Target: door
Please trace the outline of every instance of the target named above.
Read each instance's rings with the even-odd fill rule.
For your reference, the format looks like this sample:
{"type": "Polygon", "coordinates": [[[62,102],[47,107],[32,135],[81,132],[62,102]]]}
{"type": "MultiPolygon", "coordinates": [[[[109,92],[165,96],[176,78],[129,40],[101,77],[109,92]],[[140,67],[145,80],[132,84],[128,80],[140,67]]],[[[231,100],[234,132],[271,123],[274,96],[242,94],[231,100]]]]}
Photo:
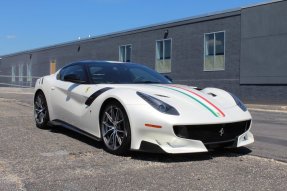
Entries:
{"type": "Polygon", "coordinates": [[[57,81],[52,89],[52,93],[51,98],[52,96],[53,109],[56,119],[63,121],[77,127],[82,117],[85,113],[87,109],[86,108],[85,102],[87,98],[83,93],[87,87],[87,83],[88,81],[84,65],[80,64],[76,64],[65,67],[61,70],[59,75],[57,81]],[[74,81],[68,78],[68,77],[74,76],[74,81]]]}

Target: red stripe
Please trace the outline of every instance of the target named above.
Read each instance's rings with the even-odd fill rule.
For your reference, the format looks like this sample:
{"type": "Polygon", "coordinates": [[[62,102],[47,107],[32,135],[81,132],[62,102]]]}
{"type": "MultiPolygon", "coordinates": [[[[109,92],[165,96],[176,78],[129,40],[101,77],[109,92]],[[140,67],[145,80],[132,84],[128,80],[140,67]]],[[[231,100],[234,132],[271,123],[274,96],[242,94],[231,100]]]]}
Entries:
{"type": "Polygon", "coordinates": [[[225,116],[225,114],[216,106],[208,100],[200,95],[188,89],[174,85],[168,85],[170,86],[182,89],[187,91],[201,98],[207,102],[219,111],[223,116],[224,118],[225,116]]]}
{"type": "Polygon", "coordinates": [[[157,125],[149,124],[145,124],[146,127],[159,128],[163,128],[161,126],[157,125]]]}

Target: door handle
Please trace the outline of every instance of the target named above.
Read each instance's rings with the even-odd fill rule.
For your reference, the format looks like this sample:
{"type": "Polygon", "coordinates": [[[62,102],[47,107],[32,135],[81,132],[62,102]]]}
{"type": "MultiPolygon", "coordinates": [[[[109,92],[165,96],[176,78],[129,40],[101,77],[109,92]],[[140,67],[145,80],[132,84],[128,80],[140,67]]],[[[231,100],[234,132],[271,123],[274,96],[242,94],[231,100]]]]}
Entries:
{"type": "Polygon", "coordinates": [[[55,87],[51,87],[51,90],[55,90],[55,87]]]}

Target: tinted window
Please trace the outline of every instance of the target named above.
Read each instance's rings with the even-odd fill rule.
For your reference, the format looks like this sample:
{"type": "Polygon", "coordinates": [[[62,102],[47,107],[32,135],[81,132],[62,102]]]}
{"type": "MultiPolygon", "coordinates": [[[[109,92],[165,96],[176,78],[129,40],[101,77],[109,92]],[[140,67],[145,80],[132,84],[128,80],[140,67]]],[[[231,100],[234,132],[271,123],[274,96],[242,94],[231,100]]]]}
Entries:
{"type": "Polygon", "coordinates": [[[214,34],[206,34],[205,37],[205,45],[206,49],[204,50],[206,50],[205,55],[207,56],[214,55],[214,34]]]}
{"type": "Polygon", "coordinates": [[[216,33],[215,36],[216,41],[215,42],[215,47],[216,53],[214,54],[219,55],[224,55],[224,33],[222,32],[218,33],[216,33]]]}
{"type": "Polygon", "coordinates": [[[73,66],[69,66],[64,68],[60,71],[60,80],[64,81],[64,77],[67,75],[73,74],[77,76],[77,78],[78,78],[82,81],[87,81],[87,78],[85,74],[84,67],[80,65],[71,65],[73,66]]]}
{"type": "Polygon", "coordinates": [[[163,83],[161,84],[172,83],[160,74],[142,65],[135,64],[131,64],[109,63],[90,63],[88,66],[92,82],[92,83],[96,84],[103,83],[112,83],[125,84],[148,83],[163,83]]]}

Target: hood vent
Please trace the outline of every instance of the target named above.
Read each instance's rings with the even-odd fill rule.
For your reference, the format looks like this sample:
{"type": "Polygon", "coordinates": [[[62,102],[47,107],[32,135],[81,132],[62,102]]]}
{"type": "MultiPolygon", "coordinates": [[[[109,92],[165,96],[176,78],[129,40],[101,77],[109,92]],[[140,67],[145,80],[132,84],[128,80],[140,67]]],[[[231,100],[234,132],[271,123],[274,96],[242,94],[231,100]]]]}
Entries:
{"type": "Polygon", "coordinates": [[[212,93],[207,93],[210,95],[214,97],[218,96],[212,93]]]}
{"type": "Polygon", "coordinates": [[[192,88],[199,91],[203,90],[201,89],[203,88],[196,87],[192,88]]]}

